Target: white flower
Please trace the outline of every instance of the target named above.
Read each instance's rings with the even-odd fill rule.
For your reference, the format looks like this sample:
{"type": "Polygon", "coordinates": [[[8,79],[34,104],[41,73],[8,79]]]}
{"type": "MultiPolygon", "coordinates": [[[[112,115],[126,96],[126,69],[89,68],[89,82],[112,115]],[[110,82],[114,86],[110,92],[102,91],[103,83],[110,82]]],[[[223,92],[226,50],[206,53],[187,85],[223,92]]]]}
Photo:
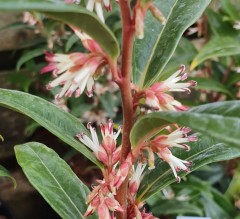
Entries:
{"type": "Polygon", "coordinates": [[[233,26],[236,30],[240,30],[240,21],[236,21],[234,25],[233,26]]]}
{"type": "MultiPolygon", "coordinates": [[[[103,13],[102,4],[102,0],[88,0],[87,7],[86,5],[87,10],[92,11],[95,9],[96,12],[101,21],[104,23],[105,21],[103,13]]],[[[107,10],[107,11],[111,10],[111,8],[110,1],[108,0],[103,0],[103,3],[105,7],[107,10]]]]}

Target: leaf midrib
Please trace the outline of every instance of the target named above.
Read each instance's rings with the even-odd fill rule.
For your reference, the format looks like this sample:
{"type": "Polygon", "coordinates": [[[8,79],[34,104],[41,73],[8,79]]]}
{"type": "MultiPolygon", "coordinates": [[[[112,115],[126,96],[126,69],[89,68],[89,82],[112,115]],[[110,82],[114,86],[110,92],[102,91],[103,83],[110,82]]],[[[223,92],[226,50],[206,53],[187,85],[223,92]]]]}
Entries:
{"type": "MultiPolygon", "coordinates": [[[[169,18],[171,15],[174,8],[178,1],[178,0],[173,4],[172,8],[171,8],[166,20],[167,20],[166,24],[163,27],[155,43],[151,53],[145,66],[143,73],[141,77],[140,84],[139,86],[142,87],[144,86],[144,83],[148,68],[149,68],[151,60],[152,60],[153,54],[154,54],[157,47],[158,42],[161,37],[163,33],[166,28],[169,18]]],[[[149,82],[150,84],[153,79],[152,79],[149,82]]]]}
{"type": "Polygon", "coordinates": [[[61,185],[57,180],[55,177],[50,171],[39,156],[38,155],[32,148],[27,145],[28,148],[35,154],[42,164],[45,169],[46,169],[49,174],[54,180],[59,187],[57,188],[60,188],[64,195],[65,195],[72,205],[77,211],[81,217],[81,218],[85,219],[84,218],[82,214],[79,210],[75,204],[68,195],[65,191],[61,185]]]}
{"type": "MultiPolygon", "coordinates": [[[[58,129],[56,129],[57,125],[52,125],[52,123],[47,120],[42,120],[43,116],[39,116],[38,114],[24,106],[25,105],[20,105],[20,107],[22,108],[18,109],[15,107],[20,104],[14,100],[8,101],[4,100],[5,103],[3,103],[0,98],[0,105],[4,106],[20,113],[29,117],[29,113],[30,114],[35,118],[31,118],[36,121],[38,123],[43,126],[52,133],[57,136],[58,136],[58,138],[70,145],[77,150],[82,153],[84,153],[84,150],[89,152],[89,155],[92,153],[79,142],[73,138],[70,134],[68,134],[62,137],[61,132],[60,133],[58,129]],[[47,127],[52,127],[50,128],[47,127]],[[77,145],[78,147],[75,146],[77,145]]],[[[94,159],[90,157],[90,156],[87,156],[89,160],[90,160],[94,163],[99,167],[101,167],[101,164],[99,163],[94,159]]],[[[84,131],[87,135],[89,135],[88,131],[84,129],[85,127],[79,123],[79,126],[83,127],[84,131]]],[[[19,94],[19,92],[13,91],[11,91],[15,94],[19,94]]],[[[1,89],[0,91],[4,91],[2,92],[8,91],[5,89],[1,89]]],[[[68,116],[72,116],[70,113],[68,116]]]]}

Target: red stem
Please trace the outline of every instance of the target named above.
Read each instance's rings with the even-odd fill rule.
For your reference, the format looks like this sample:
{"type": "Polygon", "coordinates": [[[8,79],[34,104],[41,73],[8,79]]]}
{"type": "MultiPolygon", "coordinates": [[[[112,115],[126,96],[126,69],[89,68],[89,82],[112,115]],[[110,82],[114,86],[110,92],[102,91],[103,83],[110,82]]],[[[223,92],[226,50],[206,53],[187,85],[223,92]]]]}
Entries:
{"type": "MultiPolygon", "coordinates": [[[[124,161],[131,150],[131,145],[129,137],[131,129],[133,125],[133,100],[131,90],[131,83],[132,61],[132,56],[135,28],[132,19],[131,15],[131,11],[129,1],[125,0],[119,0],[119,2],[121,13],[123,31],[122,34],[122,65],[121,69],[122,77],[119,83],[122,98],[123,118],[123,126],[122,147],[120,163],[124,161]]],[[[117,199],[122,207],[124,208],[124,212],[117,214],[117,219],[127,219],[127,197],[128,179],[126,179],[117,192],[117,199]]]]}

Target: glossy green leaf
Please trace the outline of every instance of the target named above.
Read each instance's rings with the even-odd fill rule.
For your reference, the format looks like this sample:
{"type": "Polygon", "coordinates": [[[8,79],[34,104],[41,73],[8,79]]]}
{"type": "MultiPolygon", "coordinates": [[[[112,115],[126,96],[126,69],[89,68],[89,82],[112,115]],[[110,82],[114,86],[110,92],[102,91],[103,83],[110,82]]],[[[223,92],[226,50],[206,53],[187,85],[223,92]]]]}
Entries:
{"type": "MultiPolygon", "coordinates": [[[[141,74],[140,85],[143,86],[147,86],[159,80],[160,76],[169,60],[173,54],[182,35],[184,31],[196,21],[201,15],[207,6],[210,2],[210,0],[177,0],[173,6],[168,16],[166,25],[165,25],[160,33],[150,28],[149,31],[153,34],[158,36],[155,39],[154,46],[149,47],[149,43],[147,49],[150,49],[151,51],[144,59],[144,61],[140,58],[136,56],[139,62],[144,62],[144,63],[143,68],[138,66],[134,68],[141,74]]],[[[144,47],[139,46],[142,54],[147,52],[144,49],[144,47]]],[[[147,41],[151,41],[145,35],[147,41]]],[[[135,72],[134,72],[134,74],[140,74],[135,72]]],[[[134,61],[134,65],[137,63],[134,61]]],[[[148,24],[146,22],[146,27],[148,24]]],[[[160,8],[162,7],[160,4],[160,8]]]]}
{"type": "Polygon", "coordinates": [[[207,9],[205,13],[207,18],[208,23],[210,27],[211,31],[214,35],[215,36],[228,36],[235,37],[237,34],[237,30],[233,28],[233,26],[232,22],[223,20],[223,16],[216,12],[211,9],[207,9]]]}
{"type": "MultiPolygon", "coordinates": [[[[139,84],[141,79],[141,77],[145,67],[149,61],[154,45],[155,44],[157,40],[159,35],[163,28],[163,24],[162,26],[159,21],[154,18],[150,12],[148,12],[145,19],[144,35],[144,39],[135,39],[133,51],[133,72],[132,79],[134,83],[139,84]]],[[[176,0],[153,0],[153,4],[160,9],[164,16],[167,18],[168,15],[176,0]]]]}
{"type": "Polygon", "coordinates": [[[216,37],[212,39],[199,51],[199,52],[195,58],[193,60],[190,67],[192,69],[196,68],[197,66],[208,59],[216,58],[219,57],[223,57],[240,54],[240,47],[239,40],[235,38],[231,37],[216,37]]]}
{"type": "Polygon", "coordinates": [[[16,188],[16,184],[17,186],[16,181],[11,175],[7,169],[0,165],[0,177],[7,177],[11,179],[13,183],[14,187],[15,188],[16,188]]]}
{"type": "MultiPolygon", "coordinates": [[[[181,159],[186,160],[192,161],[193,163],[190,170],[193,171],[204,165],[214,162],[225,160],[229,160],[235,158],[240,157],[240,148],[228,146],[223,144],[216,140],[210,138],[206,136],[198,135],[198,142],[190,142],[191,149],[189,152],[179,149],[172,149],[174,155],[181,159]]],[[[167,186],[172,183],[176,182],[176,180],[169,165],[158,158],[155,162],[156,169],[150,171],[148,170],[145,175],[141,183],[140,188],[137,199],[143,201],[167,186]]],[[[180,178],[188,174],[188,173],[182,171],[179,174],[180,178]]]]}
{"type": "MultiPolygon", "coordinates": [[[[186,179],[186,181],[182,181],[180,184],[176,184],[172,185],[174,191],[176,191],[177,189],[176,196],[180,196],[182,194],[188,194],[189,200],[192,202],[190,203],[202,209],[203,213],[203,215],[208,216],[212,219],[227,218],[232,218],[232,217],[235,213],[236,209],[234,207],[233,203],[228,200],[225,196],[214,188],[206,179],[202,180],[202,176],[201,174],[201,179],[196,177],[196,174],[192,175],[191,173],[186,179]],[[207,205],[205,204],[208,203],[207,205]]],[[[214,171],[212,174],[214,175],[214,171]]],[[[222,180],[224,180],[223,177],[222,180]]]]}
{"type": "Polygon", "coordinates": [[[22,55],[20,59],[18,60],[16,68],[18,72],[19,71],[22,65],[28,61],[36,57],[40,56],[44,54],[44,49],[46,48],[37,48],[37,49],[29,51],[22,55]]]}
{"type": "Polygon", "coordinates": [[[151,211],[155,216],[166,215],[195,215],[202,216],[202,210],[198,207],[186,201],[167,200],[162,200],[162,201],[153,206],[151,206],[151,211]]]}
{"type": "Polygon", "coordinates": [[[75,135],[81,132],[88,134],[89,133],[80,121],[75,117],[59,108],[53,104],[41,98],[22,92],[4,89],[0,89],[0,105],[11,109],[21,113],[31,118],[52,133],[58,137],[63,141],[71,146],[81,153],[93,162],[99,166],[102,166],[97,160],[93,154],[75,138],[75,135]]]}
{"type": "Polygon", "coordinates": [[[158,112],[149,114],[143,117],[136,122],[131,132],[130,138],[131,140],[132,146],[136,146],[148,138],[152,136],[153,133],[155,133],[168,124],[172,123],[176,123],[183,126],[187,126],[191,128],[195,131],[200,132],[206,135],[217,139],[224,143],[234,146],[240,147],[239,139],[240,115],[240,101],[227,101],[221,102],[207,104],[196,107],[194,107],[187,111],[181,112],[158,112]]]}
{"type": "Polygon", "coordinates": [[[197,82],[197,86],[194,88],[198,90],[199,89],[203,89],[209,91],[213,91],[220,92],[226,94],[232,98],[234,99],[233,95],[229,91],[223,84],[217,81],[210,78],[191,78],[191,80],[195,80],[197,82]]]}
{"type": "MultiPolygon", "coordinates": [[[[38,191],[56,212],[64,219],[77,219],[84,218],[83,216],[88,206],[85,204],[86,198],[90,191],[78,178],[71,169],[66,162],[59,157],[56,152],[42,144],[34,142],[30,142],[22,145],[15,146],[15,152],[17,161],[22,168],[24,172],[28,179],[31,183],[38,191]]],[[[92,218],[97,218],[93,216],[92,218]]]]}
{"type": "Polygon", "coordinates": [[[36,11],[45,13],[48,16],[52,18],[74,26],[79,28],[95,39],[108,54],[111,58],[116,59],[119,54],[119,49],[117,40],[107,26],[101,22],[95,14],[90,12],[82,6],[73,4],[64,4],[64,1],[53,2],[45,0],[10,0],[6,1],[4,0],[0,0],[0,11],[36,11]]]}
{"type": "Polygon", "coordinates": [[[74,34],[70,37],[69,38],[66,43],[65,48],[65,52],[69,52],[69,51],[75,43],[79,41],[79,37],[78,39],[77,35],[74,34]]]}
{"type": "Polygon", "coordinates": [[[160,74],[159,80],[165,80],[169,77],[176,71],[177,71],[182,64],[186,65],[189,64],[196,55],[197,54],[197,50],[196,49],[191,41],[183,37],[182,37],[173,55],[168,63],[164,69],[161,75],[160,74]]]}

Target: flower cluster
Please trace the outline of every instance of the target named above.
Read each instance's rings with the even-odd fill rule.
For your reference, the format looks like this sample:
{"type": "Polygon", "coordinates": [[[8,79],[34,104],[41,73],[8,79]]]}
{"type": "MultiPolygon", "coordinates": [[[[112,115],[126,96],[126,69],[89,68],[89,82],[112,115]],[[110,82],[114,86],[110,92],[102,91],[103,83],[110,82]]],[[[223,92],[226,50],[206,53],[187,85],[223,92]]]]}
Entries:
{"type": "Polygon", "coordinates": [[[92,191],[89,195],[87,200],[88,208],[84,216],[86,217],[92,215],[96,210],[98,213],[99,219],[110,219],[114,218],[114,212],[121,212],[124,210],[116,199],[116,195],[117,191],[122,184],[125,179],[129,175],[128,193],[127,195],[128,207],[130,212],[131,218],[150,219],[156,219],[152,215],[145,212],[145,210],[141,211],[139,210],[143,207],[143,203],[140,204],[135,202],[136,194],[140,185],[140,184],[146,164],[139,163],[135,169],[133,163],[132,157],[131,153],[123,163],[119,164],[121,146],[117,147],[116,145],[116,141],[121,131],[120,127],[116,133],[113,132],[113,123],[110,119],[106,125],[100,125],[102,138],[101,144],[100,142],[95,129],[92,127],[91,123],[87,124],[91,134],[91,138],[84,133],[77,134],[77,138],[90,149],[91,149],[98,160],[104,164],[104,169],[102,170],[103,176],[103,180],[97,180],[98,185],[94,187],[92,191]]]}
{"type": "Polygon", "coordinates": [[[189,172],[189,168],[188,168],[191,164],[191,162],[182,160],[174,156],[171,151],[171,148],[176,147],[184,149],[187,151],[191,150],[188,144],[188,143],[197,141],[197,137],[193,135],[188,136],[192,129],[185,127],[178,128],[174,130],[171,127],[167,126],[164,130],[169,132],[169,134],[161,134],[157,136],[151,140],[146,142],[141,146],[138,149],[137,154],[141,153],[140,154],[144,157],[144,155],[143,151],[146,151],[148,155],[148,161],[149,169],[153,169],[155,168],[154,163],[155,157],[154,159],[154,154],[155,154],[164,161],[168,163],[170,166],[173,172],[177,182],[180,182],[180,178],[177,174],[178,171],[183,170],[187,172],[189,172]]]}
{"type": "Polygon", "coordinates": [[[179,69],[178,71],[177,71],[164,81],[153,84],[152,86],[145,89],[137,92],[135,96],[135,105],[137,105],[138,101],[143,98],[147,107],[155,111],[166,111],[164,110],[183,111],[188,109],[188,108],[180,103],[179,101],[175,100],[173,96],[170,95],[166,92],[185,92],[190,93],[190,91],[189,87],[197,85],[196,84],[196,82],[191,80],[187,82],[182,83],[178,83],[185,80],[186,80],[188,76],[185,72],[185,67],[183,64],[179,69]]]}
{"type": "Polygon", "coordinates": [[[86,94],[90,97],[92,96],[94,89],[94,76],[98,74],[107,63],[108,63],[106,55],[100,47],[97,42],[92,39],[84,33],[73,27],[72,27],[75,32],[81,40],[83,45],[86,49],[90,51],[89,53],[82,53],[78,52],[70,54],[55,54],[46,52],[46,60],[50,63],[40,71],[41,73],[52,72],[55,79],[48,84],[47,88],[50,89],[60,85],[64,85],[60,92],[56,96],[57,100],[61,98],[65,95],[65,96],[70,97],[75,93],[75,97],[79,97],[83,92],[86,87],[86,94]]]}
{"type": "MultiPolygon", "coordinates": [[[[165,127],[165,131],[170,132],[167,134],[161,134],[157,136],[153,139],[144,143],[134,152],[136,157],[140,155],[144,158],[144,150],[148,155],[148,161],[149,169],[155,168],[154,164],[155,154],[164,161],[169,164],[177,181],[180,182],[180,178],[177,174],[178,171],[183,170],[188,172],[191,162],[182,160],[174,156],[171,151],[171,147],[176,147],[184,149],[188,151],[190,150],[188,143],[193,141],[197,141],[197,137],[192,135],[188,136],[188,135],[192,130],[186,127],[179,127],[175,124],[176,129],[174,130],[169,126],[165,127]]],[[[189,87],[196,85],[196,82],[191,80],[186,82],[181,82],[186,80],[188,76],[185,72],[185,67],[183,64],[179,69],[167,79],[163,81],[153,84],[152,86],[139,91],[138,88],[134,87],[133,88],[136,92],[134,98],[134,107],[136,108],[139,104],[139,102],[144,101],[145,107],[149,109],[149,112],[156,111],[165,111],[169,110],[176,111],[183,111],[188,109],[188,107],[183,105],[167,92],[185,92],[190,93],[189,87]]]]}
{"type": "Polygon", "coordinates": [[[113,133],[113,123],[110,119],[107,124],[99,126],[101,127],[102,140],[100,144],[96,131],[91,125],[91,123],[87,124],[91,134],[91,138],[86,135],[85,133],[81,133],[77,135],[80,141],[92,150],[97,159],[103,163],[105,167],[103,171],[104,180],[98,180],[99,186],[94,187],[93,191],[89,194],[87,202],[89,206],[84,216],[90,216],[93,212],[97,211],[100,219],[113,218],[113,211],[123,211],[115,197],[117,191],[127,176],[130,168],[132,164],[131,161],[131,157],[130,157],[120,164],[118,163],[120,159],[120,152],[121,146],[117,148],[116,140],[119,135],[121,131],[120,127],[117,133],[113,133]]]}

